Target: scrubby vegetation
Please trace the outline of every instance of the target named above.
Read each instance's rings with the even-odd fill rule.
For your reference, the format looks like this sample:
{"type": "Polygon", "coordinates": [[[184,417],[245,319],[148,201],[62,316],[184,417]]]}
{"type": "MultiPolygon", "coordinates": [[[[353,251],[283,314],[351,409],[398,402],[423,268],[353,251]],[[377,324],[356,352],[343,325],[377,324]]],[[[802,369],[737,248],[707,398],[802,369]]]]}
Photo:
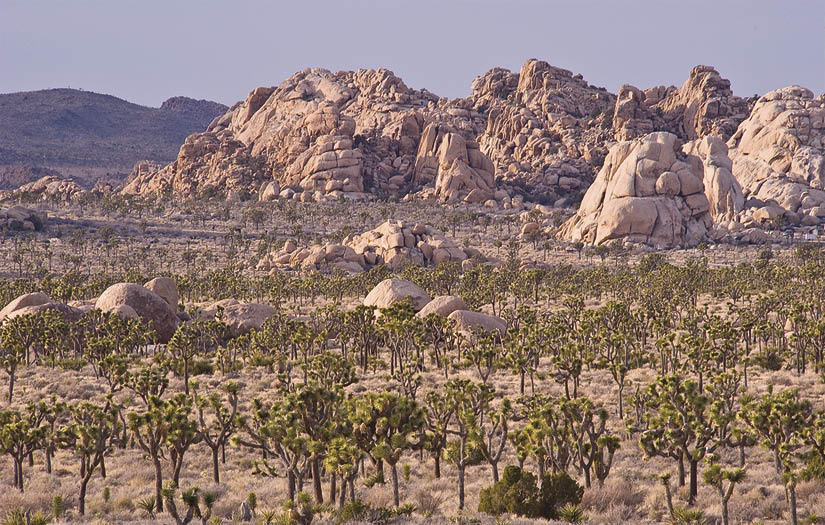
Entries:
{"type": "MultiPolygon", "coordinates": [[[[221,318],[182,322],[169,344],[159,344],[148,322],[90,310],[75,322],[53,310],[6,319],[0,330],[0,358],[7,386],[0,416],[0,450],[5,455],[0,506],[6,523],[42,520],[222,522],[245,518],[263,523],[399,522],[421,520],[467,522],[507,515],[577,522],[803,521],[821,515],[825,434],[822,375],[825,370],[825,256],[814,244],[736,265],[712,264],[701,249],[674,264],[661,254],[625,256],[609,251],[602,262],[579,261],[575,250],[567,264],[525,265],[518,248],[503,253],[499,264],[412,266],[396,271],[380,266],[360,275],[313,272],[255,272],[239,264],[190,267],[114,258],[90,271],[62,266],[58,272],[23,262],[0,281],[0,304],[37,290],[61,301],[92,299],[116,282],[143,282],[161,273],[175,278],[183,307],[208,299],[234,298],[268,303],[280,309],[258,329],[236,335],[221,318]],[[431,295],[459,295],[469,307],[502,317],[507,333],[463,332],[435,313],[422,319],[403,301],[379,312],[360,301],[376,284],[394,273],[421,286],[431,295]]],[[[242,254],[263,239],[239,236],[235,250],[242,254]]],[[[96,246],[77,240],[77,249],[105,250],[105,235],[96,246]]],[[[38,259],[20,248],[23,261],[38,259]]]]}

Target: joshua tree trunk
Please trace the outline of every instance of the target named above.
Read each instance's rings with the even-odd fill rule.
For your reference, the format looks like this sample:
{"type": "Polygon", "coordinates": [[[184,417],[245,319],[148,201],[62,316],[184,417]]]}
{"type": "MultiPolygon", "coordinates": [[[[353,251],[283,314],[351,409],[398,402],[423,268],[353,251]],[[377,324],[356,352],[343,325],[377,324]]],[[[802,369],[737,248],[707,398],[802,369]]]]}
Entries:
{"type": "Polygon", "coordinates": [[[690,476],[689,499],[688,504],[692,506],[695,504],[696,497],[698,493],[698,460],[691,459],[689,460],[690,464],[690,476]]]}
{"type": "Polygon", "coordinates": [[[462,464],[459,469],[459,510],[464,510],[465,494],[465,468],[462,464]]]}
{"type": "Polygon", "coordinates": [[[159,458],[156,454],[154,457],[153,455],[153,460],[155,472],[155,487],[156,509],[158,513],[163,513],[162,482],[162,468],[161,463],[159,458]]]}
{"type": "Polygon", "coordinates": [[[220,482],[219,470],[218,448],[216,447],[211,449],[212,455],[213,479],[216,484],[220,482]]]}
{"type": "Polygon", "coordinates": [[[313,487],[316,503],[321,504],[323,503],[323,494],[321,481],[320,464],[320,460],[317,458],[313,458],[311,465],[311,470],[313,481],[313,487]]]}

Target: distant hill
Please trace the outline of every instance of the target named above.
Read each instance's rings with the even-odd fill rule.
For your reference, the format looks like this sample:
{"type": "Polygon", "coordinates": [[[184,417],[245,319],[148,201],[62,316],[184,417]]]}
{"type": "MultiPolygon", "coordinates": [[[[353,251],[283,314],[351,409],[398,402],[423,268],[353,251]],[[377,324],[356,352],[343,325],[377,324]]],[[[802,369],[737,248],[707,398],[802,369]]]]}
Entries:
{"type": "Polygon", "coordinates": [[[215,117],[226,112],[227,107],[219,103],[182,97],[171,97],[158,108],[142,106],[112,96],[73,89],[49,89],[40,91],[0,94],[0,179],[12,170],[19,177],[22,166],[48,167],[70,176],[80,176],[87,183],[101,174],[117,178],[126,176],[134,164],[142,159],[166,163],[174,160],[182,143],[189,134],[204,130],[215,117]]]}

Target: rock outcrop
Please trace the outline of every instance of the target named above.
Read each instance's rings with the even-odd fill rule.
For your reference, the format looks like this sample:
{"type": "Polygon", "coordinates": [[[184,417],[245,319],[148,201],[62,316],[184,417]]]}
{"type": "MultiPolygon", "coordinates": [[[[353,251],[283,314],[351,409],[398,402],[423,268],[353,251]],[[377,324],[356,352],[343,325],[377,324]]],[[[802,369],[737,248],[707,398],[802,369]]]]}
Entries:
{"type": "Polygon", "coordinates": [[[456,310],[446,317],[455,322],[455,327],[459,332],[470,333],[474,331],[499,332],[502,336],[506,331],[506,325],[503,320],[497,317],[483,313],[464,310],[456,310]]]}
{"type": "Polygon", "coordinates": [[[424,318],[431,314],[435,314],[441,317],[447,317],[454,312],[458,310],[469,310],[464,300],[457,296],[437,296],[424,306],[416,315],[422,318],[424,318]]]}
{"type": "Polygon", "coordinates": [[[46,303],[28,306],[18,309],[8,314],[4,320],[9,320],[19,316],[30,315],[36,315],[48,311],[55,311],[66,321],[71,323],[76,322],[82,317],[84,312],[80,309],[61,303],[51,301],[46,303]]]}
{"type": "Polygon", "coordinates": [[[118,283],[107,288],[96,301],[95,307],[105,312],[113,311],[123,305],[129,306],[140,318],[149,323],[152,328],[157,333],[158,341],[162,343],[167,343],[176,330],[178,319],[175,312],[166,300],[144,287],[134,283],[118,283]]]}
{"type": "Polygon", "coordinates": [[[19,296],[6,305],[0,312],[0,322],[12,313],[23,308],[45,304],[51,302],[50,298],[45,293],[39,292],[34,292],[19,296]]]}
{"type": "Polygon", "coordinates": [[[178,309],[179,295],[174,279],[167,277],[157,277],[144,284],[145,288],[159,296],[166,301],[176,313],[178,309]]]}
{"type": "Polygon", "coordinates": [[[412,282],[401,279],[391,278],[381,282],[373,288],[365,298],[363,302],[364,306],[374,306],[378,308],[387,308],[398,302],[404,301],[408,301],[416,312],[422,309],[431,299],[427,293],[420,287],[412,282]]]}
{"type": "Polygon", "coordinates": [[[715,223],[726,221],[734,221],[743,208],[745,200],[741,186],[731,172],[732,163],[729,157],[727,146],[718,138],[711,135],[692,141],[684,145],[682,149],[687,156],[687,160],[694,172],[703,174],[704,193],[708,200],[711,217],[715,223]]]}
{"type": "Polygon", "coordinates": [[[533,199],[539,198],[551,204],[563,198],[576,203],[592,180],[595,172],[606,154],[605,142],[612,139],[609,118],[615,103],[615,96],[604,89],[589,85],[581,76],[536,59],[527,60],[518,74],[499,68],[494,68],[473,82],[471,100],[476,111],[488,117],[484,131],[478,138],[481,151],[494,162],[496,173],[505,180],[529,188],[533,199]]]}
{"type": "MultiPolygon", "coordinates": [[[[713,222],[703,181],[704,175],[680,149],[677,137],[671,133],[655,132],[642,138],[618,143],[612,147],[594,183],[587,192],[577,213],[562,228],[562,235],[569,240],[597,244],[616,239],[664,247],[696,244],[702,240],[713,222]]],[[[725,207],[721,204],[713,203],[717,209],[725,207]]],[[[728,202],[728,196],[723,194],[724,201],[728,202]]]]}
{"type": "MultiPolygon", "coordinates": [[[[468,149],[472,150],[472,140],[484,126],[484,116],[462,107],[466,102],[441,99],[424,90],[412,90],[390,71],[383,69],[333,73],[322,69],[307,69],[297,73],[276,87],[256,88],[247,98],[212,123],[206,132],[188,137],[175,162],[161,169],[135,176],[124,189],[125,193],[157,194],[169,191],[191,195],[235,192],[243,198],[253,196],[268,182],[276,181],[280,188],[289,188],[297,198],[339,197],[362,198],[364,193],[389,192],[412,188],[415,162],[423,132],[429,123],[438,123],[451,126],[451,132],[468,140],[468,149]]],[[[446,184],[438,196],[453,199],[461,197],[480,183],[459,178],[463,184],[446,184]]],[[[467,164],[471,169],[489,168],[490,162],[479,153],[467,164]]],[[[482,173],[485,185],[492,185],[491,171],[482,173]]],[[[445,171],[459,176],[467,173],[451,171],[452,165],[445,171]]]]}
{"type": "Polygon", "coordinates": [[[737,127],[748,115],[749,101],[733,95],[729,81],[725,79],[712,67],[699,65],[692,69],[687,80],[680,88],[659,86],[642,91],[633,86],[625,85],[620,88],[617,98],[612,123],[618,140],[627,140],[645,135],[653,131],[669,131],[688,141],[712,135],[725,141],[736,131],[737,127]]]}
{"type": "Polygon", "coordinates": [[[31,209],[20,206],[14,206],[0,212],[0,231],[4,230],[13,231],[27,231],[31,232],[43,230],[48,222],[48,214],[45,212],[31,209]]]}
{"type": "Polygon", "coordinates": [[[260,329],[264,322],[277,313],[277,309],[271,305],[254,303],[246,303],[233,299],[224,299],[217,302],[196,304],[194,310],[194,320],[215,320],[220,312],[220,319],[229,326],[229,336],[234,337],[247,333],[254,329],[260,329]]]}
{"type": "Polygon", "coordinates": [[[257,270],[266,271],[280,266],[299,267],[321,270],[327,268],[333,270],[337,269],[353,273],[357,273],[379,264],[384,264],[395,269],[400,269],[409,264],[423,265],[436,265],[446,261],[461,262],[472,257],[481,257],[477,250],[461,248],[439,230],[427,225],[390,221],[383,223],[373,230],[357,235],[350,235],[343,239],[342,244],[328,244],[316,246],[312,248],[298,248],[293,241],[287,241],[280,250],[261,259],[257,265],[257,270]]]}
{"type": "Polygon", "coordinates": [[[433,184],[435,196],[446,201],[462,199],[470,203],[481,203],[494,198],[495,187],[494,176],[494,167],[492,161],[479,151],[478,144],[473,140],[466,139],[458,132],[445,125],[431,123],[425,128],[420,141],[415,161],[414,182],[416,186],[433,184]]]}
{"type": "Polygon", "coordinates": [[[750,115],[739,127],[728,143],[733,164],[732,173],[741,185],[746,196],[762,215],[769,214],[771,204],[781,209],[780,214],[787,212],[803,216],[819,217],[825,207],[825,95],[815,98],[811,91],[797,86],[793,86],[770,92],[759,99],[750,115]]]}

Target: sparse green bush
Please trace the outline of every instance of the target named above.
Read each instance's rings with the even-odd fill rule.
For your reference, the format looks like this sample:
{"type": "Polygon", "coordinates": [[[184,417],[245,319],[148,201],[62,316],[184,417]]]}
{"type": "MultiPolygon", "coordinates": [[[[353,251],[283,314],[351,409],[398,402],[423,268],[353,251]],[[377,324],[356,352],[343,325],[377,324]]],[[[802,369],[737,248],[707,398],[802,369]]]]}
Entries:
{"type": "Polygon", "coordinates": [[[62,515],[64,508],[64,503],[62,495],[58,494],[54,494],[52,501],[52,515],[53,519],[58,520],[62,515]]]}
{"type": "Polygon", "coordinates": [[[19,508],[8,511],[3,520],[2,525],[46,525],[51,521],[49,516],[39,511],[30,514],[28,520],[26,516],[27,512],[20,508],[19,508]]]}
{"type": "Polygon", "coordinates": [[[819,453],[812,453],[806,456],[806,463],[800,474],[800,479],[803,481],[820,480],[825,480],[825,460],[819,453]]]}
{"type": "Polygon", "coordinates": [[[487,514],[496,515],[507,513],[523,516],[533,517],[538,515],[538,501],[539,491],[535,477],[530,473],[516,466],[507,466],[504,471],[502,479],[490,487],[481,490],[478,510],[487,514]]]}
{"type": "Polygon", "coordinates": [[[539,500],[540,516],[549,519],[559,519],[559,510],[566,505],[580,505],[584,490],[577,481],[572,478],[565,472],[559,472],[557,473],[547,473],[542,482],[539,500]]]}

